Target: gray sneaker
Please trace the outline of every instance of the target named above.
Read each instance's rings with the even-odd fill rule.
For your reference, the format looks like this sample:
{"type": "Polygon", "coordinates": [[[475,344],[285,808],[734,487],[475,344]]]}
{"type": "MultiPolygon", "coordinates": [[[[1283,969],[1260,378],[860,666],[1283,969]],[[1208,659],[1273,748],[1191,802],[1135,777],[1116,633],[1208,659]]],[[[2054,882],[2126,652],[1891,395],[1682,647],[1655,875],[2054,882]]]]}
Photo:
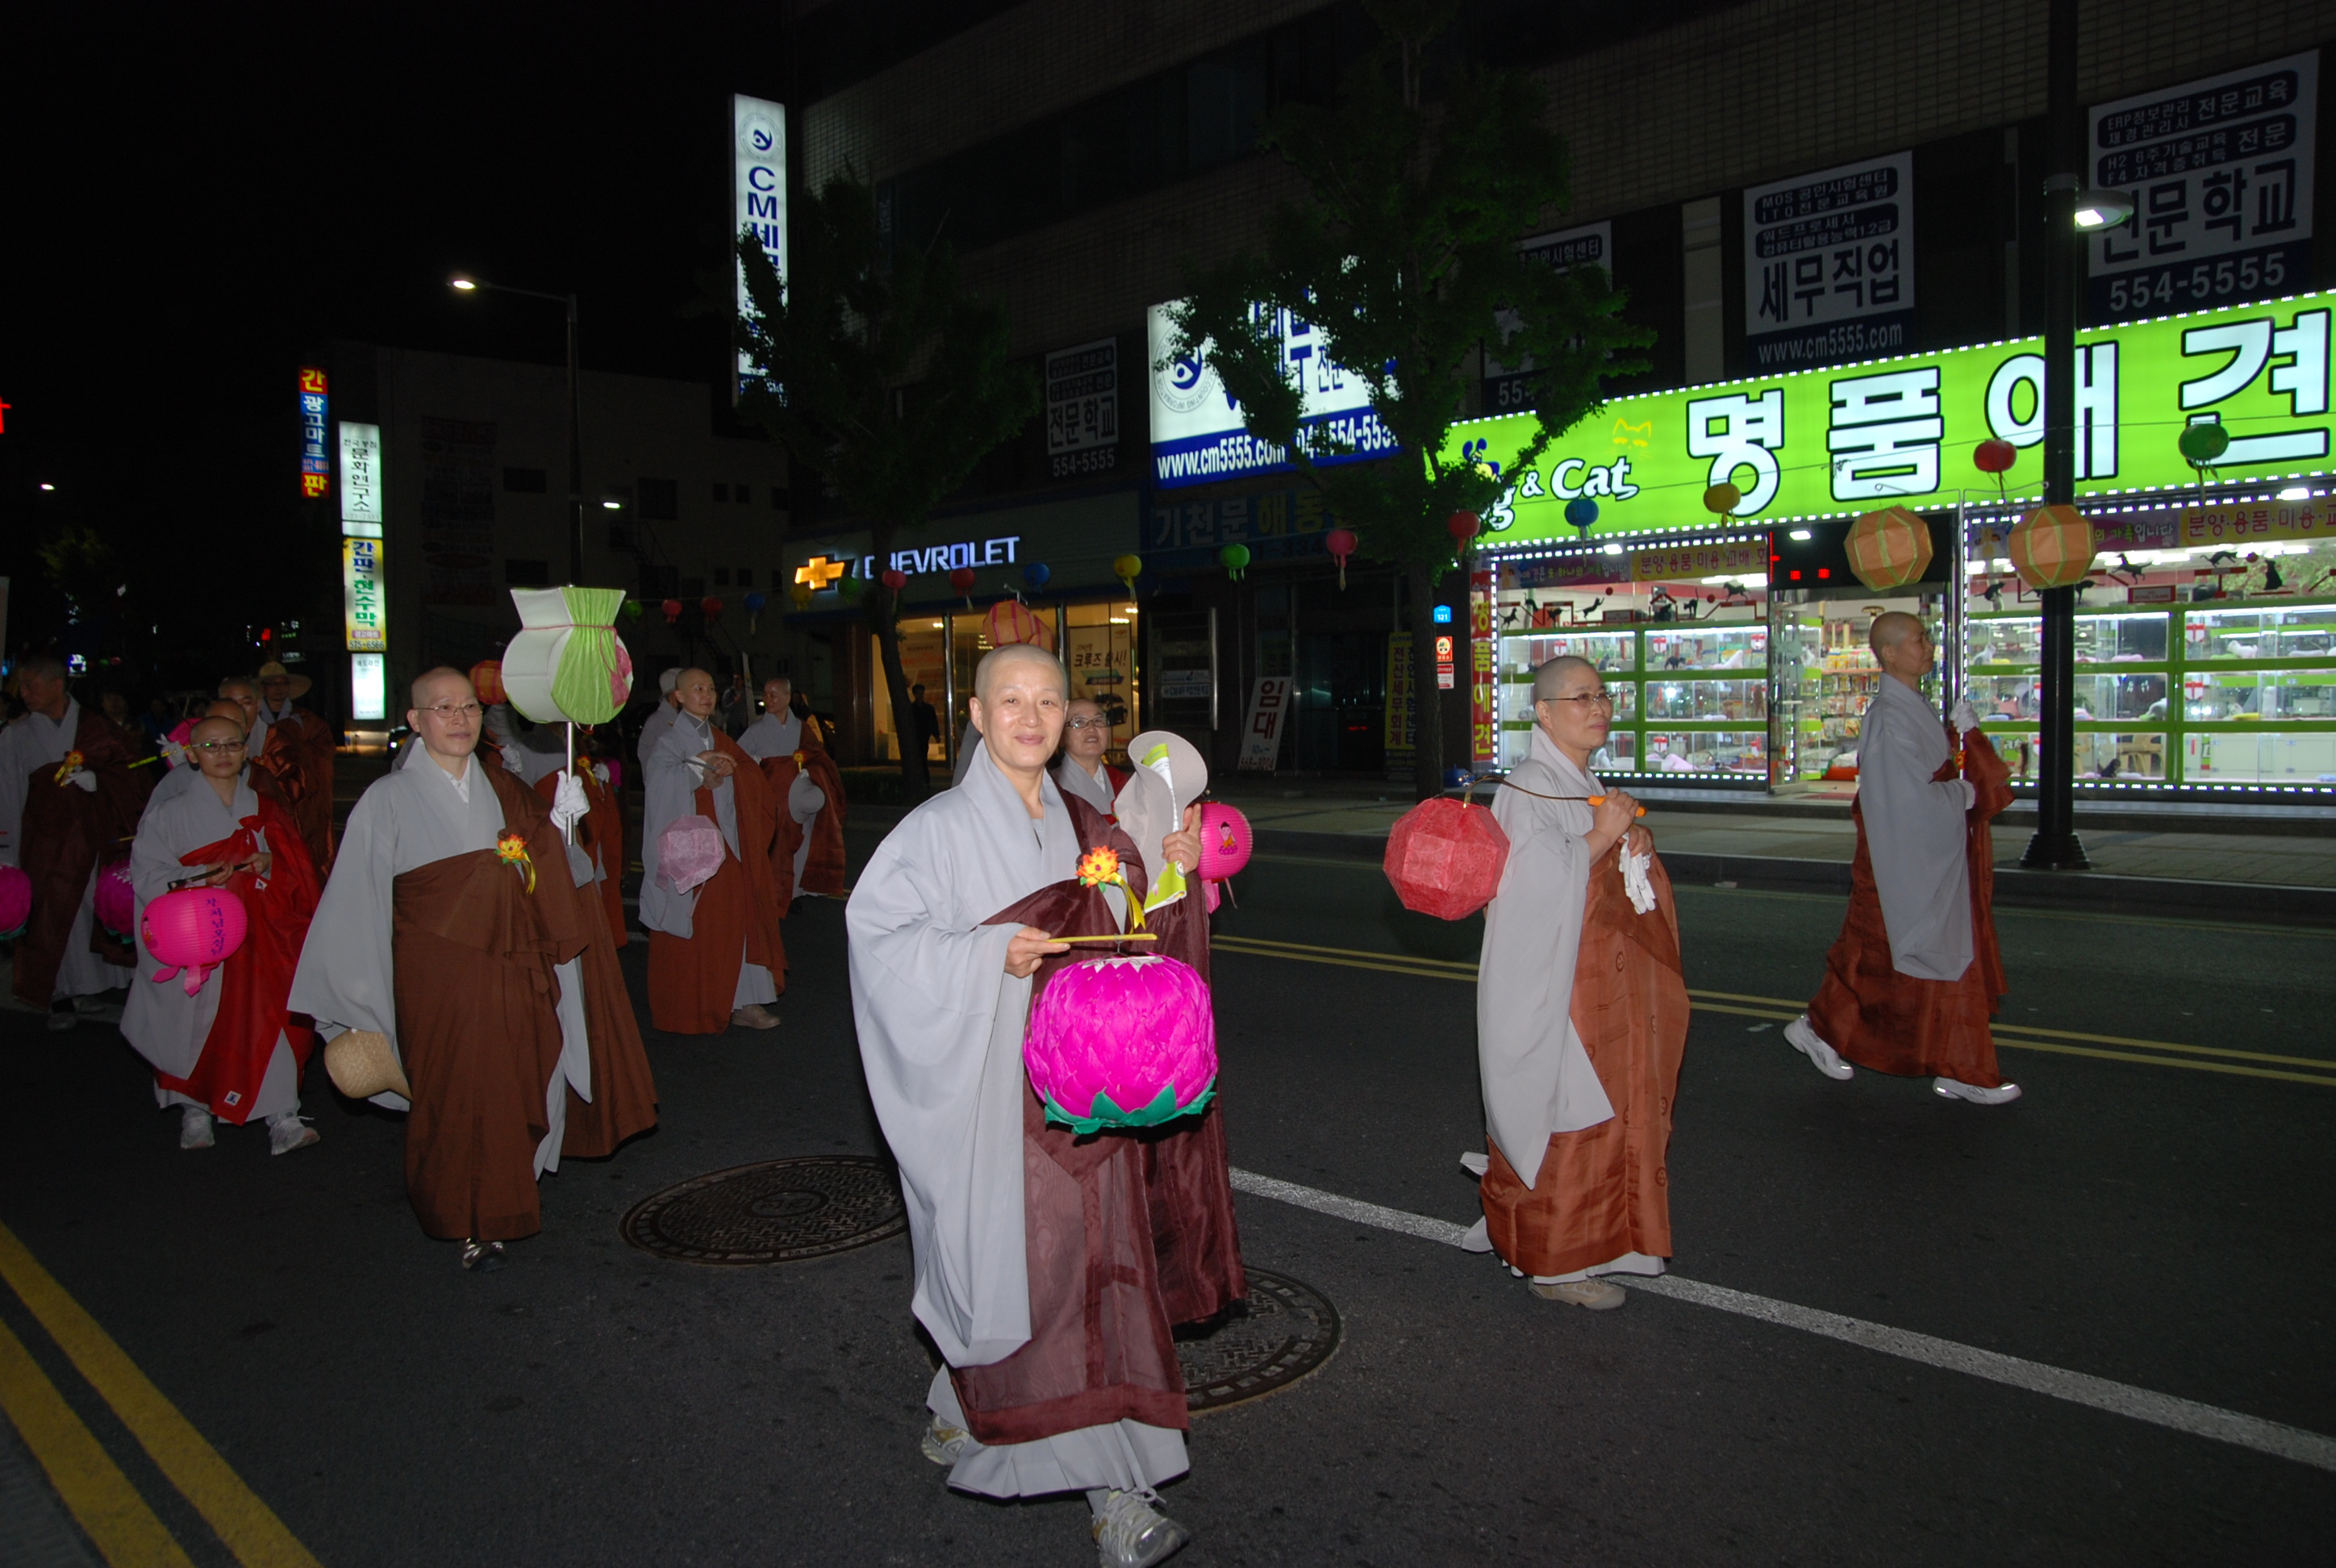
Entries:
{"type": "Polygon", "coordinates": [[[1617,1310],[1625,1304],[1628,1293],[1620,1287],[1595,1278],[1554,1283],[1529,1282],[1529,1290],[1540,1298],[1595,1310],[1617,1310]]]}
{"type": "Polygon", "coordinates": [[[1836,1051],[1815,1033],[1806,1012],[1786,1025],[1783,1034],[1788,1043],[1806,1057],[1820,1072],[1835,1080],[1847,1080],[1854,1075],[1853,1066],[1841,1059],[1836,1051]]]}
{"type": "Polygon", "coordinates": [[[182,1151],[213,1148],[215,1141],[212,1115],[205,1108],[193,1105],[183,1105],[180,1145],[182,1151]]]}
{"type": "Polygon", "coordinates": [[[320,1135],[294,1111],[266,1118],[270,1138],[271,1155],[279,1155],[320,1143],[320,1135]]]}
{"type": "Polygon", "coordinates": [[[946,1424],[936,1415],[921,1437],[920,1451],[931,1463],[947,1467],[953,1467],[972,1440],[968,1430],[946,1424]]]}
{"type": "Polygon", "coordinates": [[[1189,1542],[1191,1534],[1185,1527],[1158,1512],[1152,1505],[1157,1500],[1138,1492],[1109,1491],[1104,1508],[1094,1516],[1092,1527],[1100,1568],[1148,1568],[1165,1560],[1189,1542]]]}
{"type": "Polygon", "coordinates": [[[63,1031],[73,1028],[78,1021],[78,1014],[71,999],[61,999],[52,1003],[45,1027],[52,1031],[63,1031]]]}
{"type": "Polygon", "coordinates": [[[1934,1092],[1942,1097],[1960,1099],[1981,1105],[1991,1105],[2006,1104],[2020,1097],[2022,1092],[2018,1085],[2008,1082],[1992,1088],[1968,1084],[1944,1076],[1934,1078],[1934,1092]]]}

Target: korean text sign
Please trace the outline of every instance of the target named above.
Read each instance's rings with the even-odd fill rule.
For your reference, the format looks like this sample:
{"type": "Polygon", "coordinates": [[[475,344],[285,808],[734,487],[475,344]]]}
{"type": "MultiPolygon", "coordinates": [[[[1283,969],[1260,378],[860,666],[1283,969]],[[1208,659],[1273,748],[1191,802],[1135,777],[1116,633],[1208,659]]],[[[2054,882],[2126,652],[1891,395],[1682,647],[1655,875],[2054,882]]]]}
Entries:
{"type": "Polygon", "coordinates": [[[347,648],[353,652],[380,653],[387,650],[385,583],[382,570],[382,539],[367,537],[344,537],[345,630],[347,648]]]}
{"type": "MultiPolygon", "coordinates": [[[[1743,492],[1735,517],[1762,522],[1856,514],[1893,503],[1917,508],[1953,505],[1962,491],[1993,490],[1971,460],[1979,442],[2000,436],[2020,451],[2010,483],[2032,485],[2041,479],[2043,341],[2032,338],[1617,399],[1558,439],[1531,470],[1503,475],[1513,482],[1484,519],[1495,542],[1578,538],[1561,515],[1568,500],[1587,494],[1600,502],[1595,534],[1710,525],[1700,499],[1708,486],[1732,482],[1743,492]]],[[[2192,487],[2197,479],[2175,444],[2186,422],[2217,420],[2232,438],[2214,472],[2224,481],[2327,472],[2331,454],[2331,342],[2336,295],[2319,294],[2080,331],[2076,358],[2076,459],[2078,498],[2192,487]]],[[[1458,424],[1448,435],[1455,460],[1465,446],[1496,464],[1531,439],[1529,415],[1458,424]]]]}
{"type": "MultiPolygon", "coordinates": [[[[1150,307],[1148,324],[1151,441],[1156,486],[1171,488],[1291,470],[1285,448],[1252,437],[1244,427],[1242,408],[1225,390],[1203,352],[1195,356],[1169,357],[1171,329],[1165,305],[1150,307]]],[[[1303,431],[1346,447],[1343,453],[1317,458],[1325,464],[1384,457],[1396,443],[1371,407],[1368,383],[1325,355],[1321,329],[1285,310],[1276,313],[1286,373],[1304,388],[1303,431]]]]}
{"type": "Polygon", "coordinates": [[[331,483],[332,457],[328,448],[329,404],[326,373],[320,368],[304,367],[299,372],[299,404],[302,431],[301,478],[303,497],[315,498],[327,494],[331,483]]]}
{"type": "Polygon", "coordinates": [[[341,510],[343,522],[383,523],[382,475],[381,432],[379,425],[344,421],[339,424],[340,441],[341,510]]]}
{"type": "Polygon", "coordinates": [[[1905,151],[1746,190],[1744,197],[1744,305],[1750,363],[1767,368],[1788,369],[1893,350],[1905,344],[1914,307],[1913,153],[1905,151]]]}

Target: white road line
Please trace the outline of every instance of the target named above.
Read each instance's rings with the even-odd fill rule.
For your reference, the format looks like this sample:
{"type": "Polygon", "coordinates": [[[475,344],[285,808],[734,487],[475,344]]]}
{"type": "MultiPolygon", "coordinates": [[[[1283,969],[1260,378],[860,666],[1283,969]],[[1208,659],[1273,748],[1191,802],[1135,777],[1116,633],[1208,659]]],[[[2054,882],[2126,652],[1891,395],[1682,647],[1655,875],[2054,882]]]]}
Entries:
{"type": "MultiPolygon", "coordinates": [[[[1613,1283],[1830,1339],[2336,1472],[2336,1438],[2212,1406],[1937,1338],[1667,1274],[1660,1277],[1613,1276],[1613,1283]]],[[[1231,1174],[1234,1189],[1354,1222],[1456,1247],[1468,1227],[1234,1169],[1231,1174]]]]}

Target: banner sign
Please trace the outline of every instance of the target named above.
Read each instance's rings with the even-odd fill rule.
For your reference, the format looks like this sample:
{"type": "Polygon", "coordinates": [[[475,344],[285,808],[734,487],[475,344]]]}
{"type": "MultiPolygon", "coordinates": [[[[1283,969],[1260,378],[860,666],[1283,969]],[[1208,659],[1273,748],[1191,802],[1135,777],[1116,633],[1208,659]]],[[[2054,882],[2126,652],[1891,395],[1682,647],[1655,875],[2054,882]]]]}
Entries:
{"type": "Polygon", "coordinates": [[[2311,283],[2317,51],[2096,107],[2090,112],[2088,182],[2094,189],[2126,192],[2136,205],[2133,219],[2089,238],[2089,320],[2105,322],[2211,307],[2311,283]]]}
{"type": "Polygon", "coordinates": [[[1744,290],[1748,362],[1772,371],[1825,364],[1897,350],[1909,340],[1914,307],[1913,154],[1909,151],[1744,191],[1744,290]]]}
{"type": "MultiPolygon", "coordinates": [[[[1920,511],[1995,492],[1971,460],[1979,442],[2000,436],[2021,452],[2010,483],[2032,487],[2041,477],[2043,340],[2031,338],[1615,399],[1553,443],[1533,469],[1505,476],[1513,484],[1484,515],[1488,545],[1581,538],[1562,518],[1567,501],[1589,495],[1601,508],[1591,535],[1713,525],[1701,500],[1708,487],[1732,482],[1742,492],[1732,516],[1762,524],[1854,514],[1897,502],[1920,511]]],[[[2077,354],[2076,449],[2078,499],[2192,489],[2199,480],[2175,444],[2185,423],[2217,420],[2232,437],[2211,476],[2224,482],[2324,473],[2331,465],[2331,326],[2336,295],[2312,295],[2080,331],[2077,354]]],[[[1447,436],[1451,453],[1501,464],[1533,438],[1529,414],[1455,424],[1447,436]]]]}
{"type": "MultiPolygon", "coordinates": [[[[734,197],[733,239],[751,230],[782,279],[787,276],[786,200],[786,157],[784,106],[779,103],[734,93],[732,153],[734,197]]],[[[735,268],[737,307],[742,317],[753,311],[743,266],[735,268]]],[[[750,357],[742,353],[738,360],[738,381],[742,388],[754,371],[750,357]]]]}
{"type": "MultiPolygon", "coordinates": [[[[1292,470],[1285,448],[1250,436],[1240,404],[1227,393],[1202,353],[1170,359],[1169,305],[1152,306],[1147,319],[1152,453],[1157,487],[1174,488],[1292,470]]],[[[1371,409],[1367,384],[1324,356],[1320,329],[1286,311],[1277,312],[1286,372],[1304,391],[1302,434],[1341,443],[1349,449],[1341,454],[1317,458],[1324,465],[1368,460],[1391,453],[1397,443],[1371,409]]]]}
{"type": "Polygon", "coordinates": [[[1050,476],[1058,480],[1106,472],[1115,467],[1118,449],[1116,340],[1108,338],[1046,355],[1044,369],[1047,447],[1050,476]]]}
{"type": "MultiPolygon", "coordinates": [[[[1562,272],[1582,265],[1596,265],[1606,270],[1611,282],[1613,273],[1611,222],[1604,221],[1581,228],[1532,237],[1518,242],[1522,254],[1562,272]]],[[[1501,345],[1488,342],[1482,378],[1482,407],[1489,413],[1499,414],[1529,411],[1533,405],[1530,387],[1533,366],[1529,355],[1513,367],[1493,356],[1501,345]]],[[[1513,312],[1499,312],[1502,343],[1518,324],[1513,312]]]]}
{"type": "Polygon", "coordinates": [[[2300,502],[2185,509],[2180,514],[2178,543],[2185,547],[2228,544],[2235,548],[2267,541],[2286,541],[2336,538],[2336,509],[2324,500],[2300,502]]]}
{"type": "Polygon", "coordinates": [[[1477,767],[1492,766],[1496,755],[1495,648],[1493,621],[1496,574],[1489,569],[1472,571],[1469,599],[1471,656],[1471,759],[1477,767]]]}
{"type": "Polygon", "coordinates": [[[1287,677],[1259,677],[1254,683],[1243,731],[1237,767],[1241,770],[1271,772],[1276,770],[1284,727],[1295,687],[1294,678],[1287,677]]]}
{"type": "Polygon", "coordinates": [[[387,650],[385,587],[382,572],[382,539],[373,537],[344,537],[345,636],[348,651],[380,653],[387,650]]]}
{"type": "Polygon", "coordinates": [[[1384,727],[1385,747],[1390,765],[1408,761],[1416,749],[1415,684],[1411,653],[1412,633],[1398,631],[1388,635],[1384,727]]]}
{"type": "Polygon", "coordinates": [[[304,498],[320,497],[327,493],[330,485],[331,458],[327,445],[328,411],[327,379],[325,370],[306,366],[299,371],[299,401],[302,432],[301,481],[304,498]]]}
{"type": "Polygon", "coordinates": [[[339,426],[342,521],[379,525],[384,521],[382,506],[381,431],[377,424],[344,422],[339,426]]]}
{"type": "Polygon", "coordinates": [[[1152,506],[1141,549],[1148,570],[1161,571],[1214,569],[1219,563],[1218,550],[1226,544],[1241,543],[1251,550],[1251,564],[1324,555],[1323,533],[1334,521],[1319,492],[1309,491],[1277,491],[1212,499],[1161,500],[1152,506]]]}

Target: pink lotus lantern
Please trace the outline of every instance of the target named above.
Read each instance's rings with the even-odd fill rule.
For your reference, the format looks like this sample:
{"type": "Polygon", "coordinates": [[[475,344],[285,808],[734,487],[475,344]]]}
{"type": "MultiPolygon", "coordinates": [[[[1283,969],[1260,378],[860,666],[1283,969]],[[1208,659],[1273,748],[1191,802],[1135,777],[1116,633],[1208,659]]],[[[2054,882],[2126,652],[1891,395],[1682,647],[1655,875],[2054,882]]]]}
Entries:
{"type": "Polygon", "coordinates": [[[1211,994],[1206,982],[1190,967],[1169,957],[1144,955],[1105,957],[1070,964],[1056,971],[1031,1008],[1024,1046],[1025,1066],[1051,1121],[1065,1123],[1079,1136],[1111,1128],[1151,1126],[1202,1109],[1212,1096],[1218,1067],[1211,994]]]}
{"type": "Polygon", "coordinates": [[[1425,801],[1399,819],[1391,831],[1384,862],[1386,872],[1405,908],[1446,920],[1461,920],[1488,903],[1499,890],[1510,842],[1491,811],[1446,798],[1425,801]]]}
{"type": "Polygon", "coordinates": [[[107,934],[126,942],[136,923],[136,901],[128,862],[122,860],[102,869],[98,876],[93,898],[95,920],[107,934]]]}
{"type": "Polygon", "coordinates": [[[22,933],[28,921],[32,901],[32,887],[29,876],[19,868],[10,865],[0,865],[0,940],[12,940],[22,933]]]}
{"type": "Polygon", "coordinates": [[[239,897],[225,888],[191,888],[164,894],[146,905],[143,925],[144,942],[149,952],[166,966],[151,978],[160,984],[184,971],[184,990],[190,997],[199,992],[210,972],[238,951],[248,930],[247,912],[239,897]]]}
{"type": "Polygon", "coordinates": [[[687,895],[720,871],[725,847],[717,824],[705,816],[695,814],[676,819],[659,837],[657,876],[677,894],[687,895]]]}

